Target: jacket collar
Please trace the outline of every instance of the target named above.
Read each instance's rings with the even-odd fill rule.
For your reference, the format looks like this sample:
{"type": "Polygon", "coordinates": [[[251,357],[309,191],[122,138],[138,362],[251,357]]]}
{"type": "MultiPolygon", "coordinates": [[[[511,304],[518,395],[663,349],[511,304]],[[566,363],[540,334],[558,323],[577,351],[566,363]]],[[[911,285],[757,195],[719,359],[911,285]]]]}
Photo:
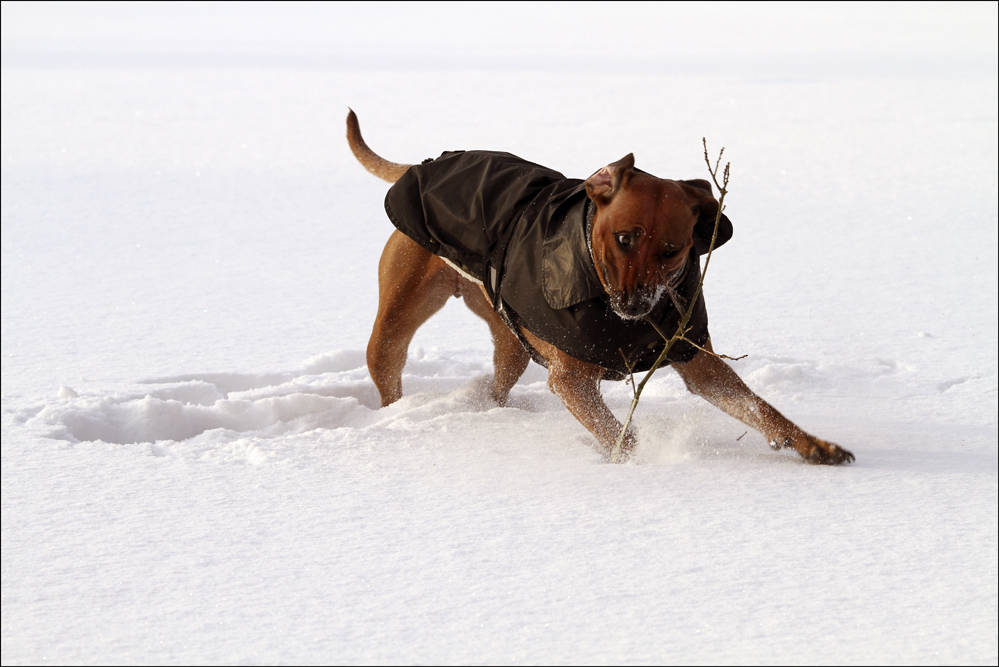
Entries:
{"type": "Polygon", "coordinates": [[[597,275],[592,254],[590,236],[592,232],[593,205],[585,195],[571,207],[563,219],[545,238],[542,253],[542,290],[546,300],[552,308],[561,309],[595,298],[606,297],[606,293],[597,275]]]}

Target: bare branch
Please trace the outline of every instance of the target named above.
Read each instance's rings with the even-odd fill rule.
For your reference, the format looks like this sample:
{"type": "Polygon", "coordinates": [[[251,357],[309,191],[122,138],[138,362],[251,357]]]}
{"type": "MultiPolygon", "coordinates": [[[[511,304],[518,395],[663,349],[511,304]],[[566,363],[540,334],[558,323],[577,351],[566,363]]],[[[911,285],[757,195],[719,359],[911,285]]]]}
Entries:
{"type": "Polygon", "coordinates": [[[701,351],[720,359],[725,359],[733,361],[737,361],[748,357],[748,353],[737,357],[731,357],[724,354],[720,354],[702,347],[693,341],[682,335],[681,339],[701,351]]]}
{"type": "MultiPolygon", "coordinates": [[[[611,462],[617,462],[626,435],[643,389],[654,373],[665,361],[670,350],[677,341],[686,340],[687,325],[702,289],[705,276],[716,244],[730,173],[730,163],[725,164],[721,184],[718,183],[717,175],[724,148],[720,150],[713,169],[711,164],[705,138],[701,138],[704,148],[704,158],[711,177],[719,191],[718,207],[711,239],[703,268],[696,288],[673,336],[667,338],[656,324],[646,319],[666,341],[663,349],[641,383],[636,387],[632,376],[634,397],[623,425],[611,453],[611,462]]],[[[628,361],[625,359],[630,374],[632,366],[628,366],[628,361]]]]}
{"type": "Polygon", "coordinates": [[[634,364],[630,363],[627,357],[623,351],[623,349],[619,348],[619,351],[624,359],[624,363],[629,375],[629,381],[631,385],[634,393],[636,388],[633,371],[634,364]]]}
{"type": "MultiPolygon", "coordinates": [[[[733,361],[737,361],[748,357],[748,354],[742,355],[738,357],[733,357],[723,354],[719,354],[711,350],[709,350],[699,345],[692,340],[686,337],[686,333],[690,330],[689,329],[679,334],[678,339],[686,342],[701,351],[720,359],[725,359],[733,361]]],[[[670,340],[654,322],[648,321],[664,340],[668,341],[670,340]]]]}

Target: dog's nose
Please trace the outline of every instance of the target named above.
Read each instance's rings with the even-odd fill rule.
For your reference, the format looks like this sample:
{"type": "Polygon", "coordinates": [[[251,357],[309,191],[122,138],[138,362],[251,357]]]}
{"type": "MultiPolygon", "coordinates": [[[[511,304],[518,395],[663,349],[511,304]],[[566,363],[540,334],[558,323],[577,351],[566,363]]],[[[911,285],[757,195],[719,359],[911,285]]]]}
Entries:
{"type": "Polygon", "coordinates": [[[627,314],[634,317],[638,317],[644,315],[648,309],[648,302],[640,288],[629,295],[625,303],[625,310],[627,314]]]}

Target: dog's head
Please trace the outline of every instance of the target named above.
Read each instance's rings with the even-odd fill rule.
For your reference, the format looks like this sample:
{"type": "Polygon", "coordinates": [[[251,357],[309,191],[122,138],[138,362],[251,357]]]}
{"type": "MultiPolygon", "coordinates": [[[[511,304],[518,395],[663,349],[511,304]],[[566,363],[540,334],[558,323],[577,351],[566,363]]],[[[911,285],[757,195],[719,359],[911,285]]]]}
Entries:
{"type": "Polygon", "coordinates": [[[657,178],[635,169],[633,153],[604,167],[585,181],[586,193],[596,207],[591,238],[593,255],[598,276],[611,301],[611,308],[623,319],[638,319],[648,315],[670,287],[680,280],[694,241],[694,228],[700,219],[713,226],[718,206],[708,182],[703,180],[677,181],[657,178]]]}

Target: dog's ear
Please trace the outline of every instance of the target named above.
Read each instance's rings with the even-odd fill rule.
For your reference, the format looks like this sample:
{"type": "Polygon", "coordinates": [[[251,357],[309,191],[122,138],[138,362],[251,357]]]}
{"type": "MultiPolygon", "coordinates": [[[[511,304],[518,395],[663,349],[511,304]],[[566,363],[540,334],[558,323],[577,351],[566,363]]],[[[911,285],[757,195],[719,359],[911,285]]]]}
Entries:
{"type": "MultiPolygon", "coordinates": [[[[700,254],[706,254],[710,245],[718,212],[718,202],[713,195],[711,185],[708,181],[701,179],[677,181],[687,196],[694,200],[693,206],[697,215],[697,219],[693,232],[693,238],[696,250],[700,254]]],[[[715,248],[719,247],[725,243],[732,237],[733,231],[732,222],[722,213],[719,225],[715,248]]]]}
{"type": "Polygon", "coordinates": [[[586,195],[596,203],[605,204],[609,203],[617,193],[620,187],[634,172],[634,155],[630,153],[621,159],[604,167],[589,177],[585,182],[586,195]]]}

